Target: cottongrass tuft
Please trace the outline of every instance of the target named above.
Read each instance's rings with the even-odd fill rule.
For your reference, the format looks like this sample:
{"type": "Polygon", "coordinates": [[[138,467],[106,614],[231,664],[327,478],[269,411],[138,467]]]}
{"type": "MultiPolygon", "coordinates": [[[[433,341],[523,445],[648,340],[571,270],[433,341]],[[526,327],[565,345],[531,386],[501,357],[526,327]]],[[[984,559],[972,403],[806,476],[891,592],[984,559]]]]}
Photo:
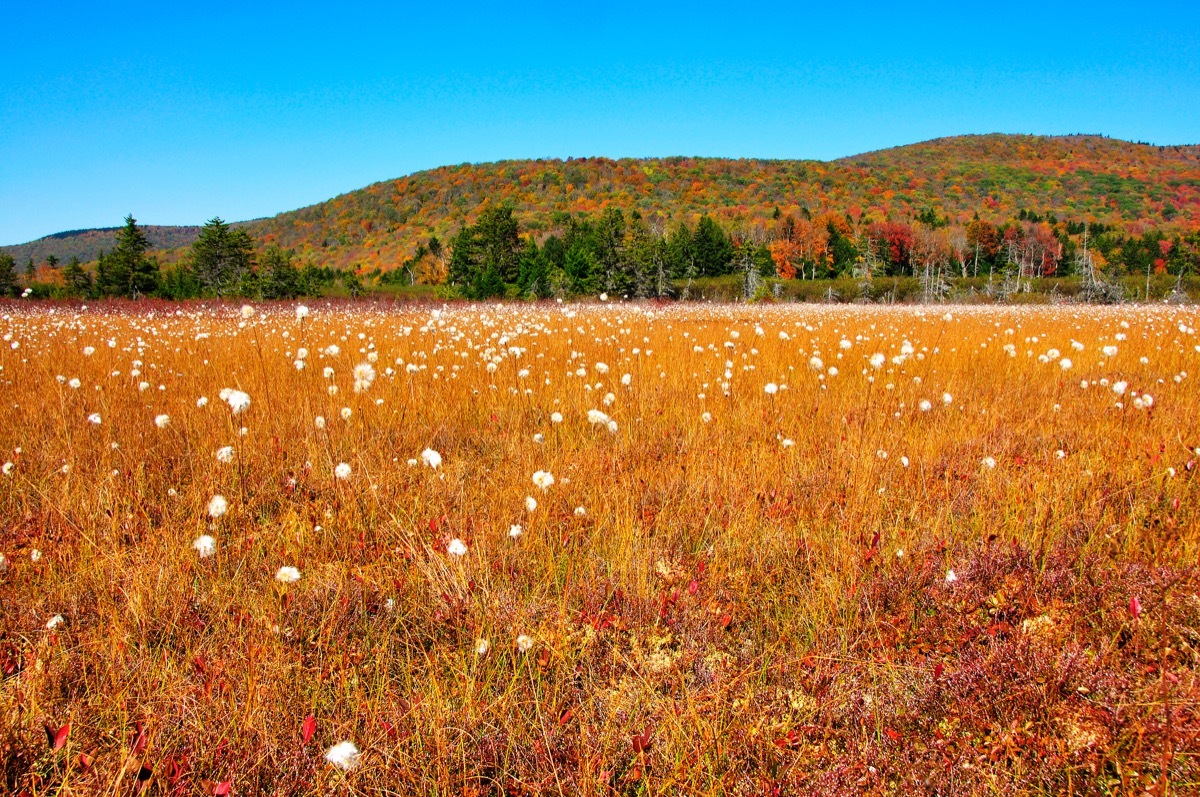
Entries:
{"type": "Polygon", "coordinates": [[[441,465],[443,460],[440,453],[432,449],[426,448],[421,453],[420,458],[423,463],[436,471],[441,465]]]}
{"type": "Polygon", "coordinates": [[[206,558],[212,556],[215,552],[215,539],[209,535],[202,535],[194,540],[192,546],[200,558],[206,558]]]}
{"type": "Polygon", "coordinates": [[[458,538],[453,538],[447,546],[447,550],[448,554],[458,557],[464,556],[468,552],[468,548],[464,541],[458,538]]]}
{"type": "Polygon", "coordinates": [[[536,486],[545,491],[555,484],[555,478],[550,472],[539,470],[532,475],[532,481],[536,486]]]}
{"type": "Polygon", "coordinates": [[[289,584],[294,583],[301,578],[301,573],[295,566],[282,566],[276,572],[274,576],[275,580],[283,584],[289,584]]]}
{"type": "Polygon", "coordinates": [[[207,505],[207,512],[214,520],[218,519],[226,513],[228,509],[228,503],[224,496],[217,494],[212,497],[207,505]]]}
{"type": "Polygon", "coordinates": [[[343,741],[333,746],[326,751],[325,758],[327,762],[336,767],[345,771],[349,771],[357,765],[361,754],[359,748],[351,741],[343,741]]]}

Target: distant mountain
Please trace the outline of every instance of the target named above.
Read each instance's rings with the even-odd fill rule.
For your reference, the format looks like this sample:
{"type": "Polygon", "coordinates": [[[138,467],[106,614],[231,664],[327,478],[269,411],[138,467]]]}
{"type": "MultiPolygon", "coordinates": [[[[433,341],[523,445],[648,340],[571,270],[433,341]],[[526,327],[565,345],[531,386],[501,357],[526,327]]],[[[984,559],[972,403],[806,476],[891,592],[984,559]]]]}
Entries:
{"type": "MultiPolygon", "coordinates": [[[[709,214],[731,227],[769,220],[777,208],[783,213],[833,211],[879,218],[911,218],[930,211],[953,222],[967,222],[974,214],[998,223],[1012,218],[1022,210],[1065,219],[1102,222],[1128,228],[1163,226],[1192,231],[1200,226],[1200,146],[1154,146],[1091,135],[1039,136],[991,134],[945,138],[830,161],[697,158],[518,160],[442,167],[375,184],[308,207],[244,224],[259,241],[295,249],[302,261],[339,267],[392,269],[432,235],[445,239],[489,204],[506,203],[513,206],[524,230],[550,231],[558,213],[595,213],[611,205],[670,223],[709,214]]],[[[4,247],[21,263],[53,254],[64,261],[73,253],[85,260],[112,246],[112,229],[67,232],[15,247],[4,247]]],[[[198,227],[148,227],[147,233],[158,248],[171,249],[189,245],[198,227]]]]}
{"type": "MultiPolygon", "coordinates": [[[[13,256],[19,267],[23,267],[31,257],[36,264],[43,264],[50,255],[55,257],[62,263],[66,263],[73,255],[84,262],[93,261],[101,250],[110,251],[115,245],[115,234],[120,227],[110,227],[67,231],[53,234],[24,244],[0,247],[13,256]]],[[[168,250],[190,245],[195,239],[201,228],[197,226],[144,226],[147,237],[156,249],[168,250]]]]}
{"type": "Polygon", "coordinates": [[[927,210],[963,223],[975,214],[998,223],[1015,217],[1021,210],[1119,225],[1169,225],[1192,230],[1200,224],[1200,146],[1149,146],[1096,136],[1039,137],[995,134],[946,138],[831,161],[694,158],[527,160],[443,167],[372,185],[325,202],[248,225],[251,234],[296,250],[304,260],[343,267],[390,268],[433,234],[445,239],[488,204],[512,204],[524,230],[551,230],[555,212],[594,213],[612,205],[670,222],[710,214],[728,226],[767,221],[778,207],[782,213],[829,210],[879,217],[912,218],[927,210]]]}

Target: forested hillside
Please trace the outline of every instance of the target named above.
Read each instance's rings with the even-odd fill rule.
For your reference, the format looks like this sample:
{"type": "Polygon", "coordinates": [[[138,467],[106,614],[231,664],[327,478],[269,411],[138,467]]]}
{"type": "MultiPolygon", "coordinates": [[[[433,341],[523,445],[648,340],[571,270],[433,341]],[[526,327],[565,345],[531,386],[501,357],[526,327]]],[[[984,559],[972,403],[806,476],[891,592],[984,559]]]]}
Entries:
{"type": "MultiPolygon", "coordinates": [[[[117,260],[77,268],[65,279],[60,263],[117,244],[111,230],[61,234],[18,249],[9,267],[33,286],[67,285],[70,291],[121,295],[132,283],[125,276],[145,270],[144,291],[177,297],[213,295],[284,296],[341,284],[350,294],[368,289],[440,284],[464,296],[543,296],[612,291],[641,296],[676,295],[675,283],[742,274],[750,291],[765,277],[792,280],[920,276],[927,299],[947,295],[946,279],[1038,278],[1091,275],[1125,278],[1151,275],[1182,277],[1200,271],[1200,146],[1155,146],[1092,136],[1043,137],[998,135],[951,137],[827,162],[811,161],[697,158],[527,160],[443,167],[376,184],[275,218],[215,227],[198,243],[199,228],[143,228],[150,269],[128,248],[117,260]],[[65,247],[49,256],[26,255],[28,246],[65,247]]],[[[20,286],[0,272],[0,289],[11,292],[20,286]]]]}
{"type": "MultiPolygon", "coordinates": [[[[65,263],[74,257],[84,262],[94,261],[101,251],[111,251],[115,246],[119,227],[62,231],[24,244],[0,247],[24,268],[31,260],[37,265],[45,264],[51,257],[55,263],[65,263]]],[[[197,226],[146,225],[143,229],[152,246],[157,250],[170,250],[188,246],[195,240],[201,228],[197,226]]]]}
{"type": "Polygon", "coordinates": [[[668,225],[710,214],[729,231],[771,220],[775,212],[817,215],[827,211],[869,220],[911,220],[926,212],[964,224],[976,214],[995,225],[1018,217],[1021,211],[1137,228],[1137,223],[1193,229],[1200,221],[1200,146],[1158,147],[1091,136],[1050,137],[991,135],[948,138],[866,154],[833,162],[699,158],[544,160],[449,166],[375,184],[316,205],[255,223],[250,232],[327,265],[365,269],[395,267],[431,235],[444,240],[489,205],[510,205],[523,230],[542,235],[555,228],[555,213],[593,214],[612,206],[668,225]]]}

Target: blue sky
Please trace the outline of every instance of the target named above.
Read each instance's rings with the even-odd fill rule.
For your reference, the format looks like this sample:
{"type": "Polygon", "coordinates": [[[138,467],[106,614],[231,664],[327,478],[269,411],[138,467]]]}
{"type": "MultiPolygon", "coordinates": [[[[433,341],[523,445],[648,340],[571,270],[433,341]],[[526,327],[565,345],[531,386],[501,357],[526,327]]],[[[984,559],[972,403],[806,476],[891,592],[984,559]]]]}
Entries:
{"type": "Polygon", "coordinates": [[[1054,134],[1088,132],[1161,144],[1200,143],[1200,3],[820,4],[789,3],[785,11],[762,4],[425,4],[83,3],[13,1],[0,14],[0,244],[18,243],[65,229],[116,225],[130,211],[144,224],[195,224],[217,215],[233,220],[273,215],[379,181],[437,165],[525,157],[698,155],[828,159],[953,134],[995,132],[1054,134]]]}

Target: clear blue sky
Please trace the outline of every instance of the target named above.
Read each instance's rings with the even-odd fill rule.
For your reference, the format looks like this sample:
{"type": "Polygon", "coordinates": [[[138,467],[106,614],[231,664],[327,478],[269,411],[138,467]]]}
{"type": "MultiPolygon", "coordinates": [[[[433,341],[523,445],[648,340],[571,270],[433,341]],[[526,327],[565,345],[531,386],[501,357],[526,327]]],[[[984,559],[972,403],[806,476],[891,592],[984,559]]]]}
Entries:
{"type": "Polygon", "coordinates": [[[687,155],[830,158],[947,135],[986,132],[1057,133],[1090,132],[1163,144],[1200,143],[1200,3],[823,3],[684,5],[557,2],[543,5],[446,3],[401,4],[309,3],[80,3],[7,0],[0,20],[0,244],[18,243],[64,229],[117,225],[128,211],[145,224],[195,224],[216,215],[233,220],[273,215],[381,180],[444,164],[530,157],[687,155]]]}

